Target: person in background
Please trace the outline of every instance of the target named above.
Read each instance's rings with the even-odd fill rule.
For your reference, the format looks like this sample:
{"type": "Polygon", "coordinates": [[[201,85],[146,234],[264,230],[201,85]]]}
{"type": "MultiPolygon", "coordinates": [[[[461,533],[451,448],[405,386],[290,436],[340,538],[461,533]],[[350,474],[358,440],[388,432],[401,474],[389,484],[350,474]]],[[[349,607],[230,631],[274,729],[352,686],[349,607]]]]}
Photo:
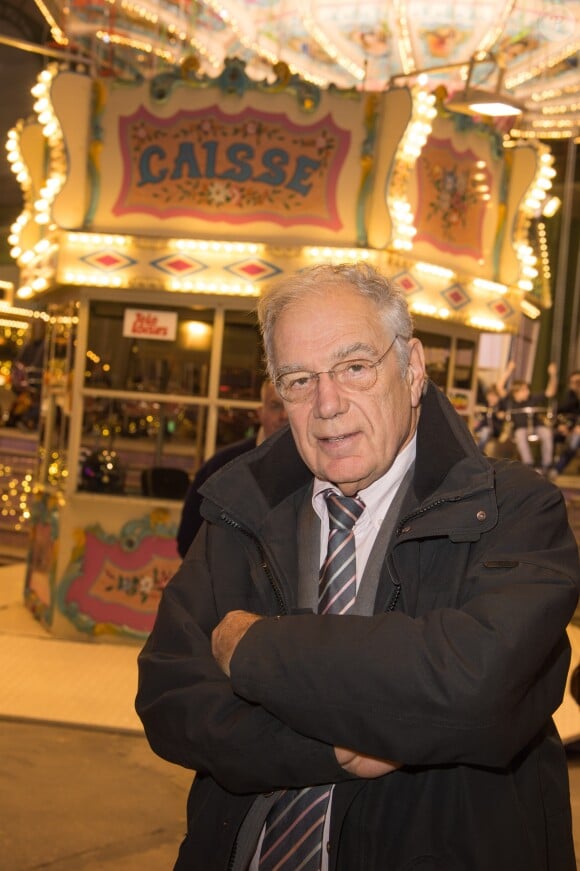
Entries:
{"type": "MultiPolygon", "coordinates": [[[[534,435],[540,443],[542,474],[549,475],[553,459],[553,434],[552,427],[546,423],[546,414],[557,392],[558,377],[556,363],[550,363],[547,370],[548,378],[544,392],[531,393],[530,385],[525,381],[518,379],[513,381],[508,392],[504,390],[505,395],[500,404],[501,409],[511,421],[513,428],[513,436],[520,460],[527,466],[534,467],[534,458],[529,438],[530,433],[534,435]],[[546,409],[544,413],[531,412],[526,409],[546,409]]],[[[516,367],[512,360],[511,369],[516,367]]]]}
{"type": "Polygon", "coordinates": [[[488,444],[491,440],[498,437],[501,431],[501,420],[498,414],[498,409],[500,397],[496,387],[492,385],[485,391],[485,398],[486,404],[484,408],[479,411],[474,430],[477,446],[483,452],[488,444]]]}
{"type": "Polygon", "coordinates": [[[576,455],[580,446],[580,370],[575,370],[568,376],[568,386],[566,392],[559,402],[557,408],[557,429],[564,442],[559,456],[554,465],[555,475],[561,474],[576,455]]]}
{"type": "Polygon", "coordinates": [[[176,575],[164,589],[154,627],[140,655],[136,707],[153,750],[167,760],[196,770],[188,803],[188,830],[174,868],[210,871],[411,871],[575,871],[566,756],[552,719],[565,691],[570,659],[567,625],[575,611],[580,583],[578,553],[560,490],[519,463],[485,457],[445,395],[426,378],[423,347],[414,334],[405,295],[368,264],[321,265],[284,279],[259,301],[259,314],[269,374],[284,402],[290,424],[202,485],[204,524],[176,575]]]}
{"type": "Polygon", "coordinates": [[[267,379],[262,385],[260,394],[261,404],[256,411],[260,426],[255,436],[229,445],[217,452],[200,466],[189,487],[185,498],[177,534],[177,547],[179,555],[184,558],[203,521],[199,511],[202,499],[199,493],[199,486],[215,472],[231,460],[255,447],[287,423],[287,417],[283,402],[278,395],[274,385],[267,379]]]}

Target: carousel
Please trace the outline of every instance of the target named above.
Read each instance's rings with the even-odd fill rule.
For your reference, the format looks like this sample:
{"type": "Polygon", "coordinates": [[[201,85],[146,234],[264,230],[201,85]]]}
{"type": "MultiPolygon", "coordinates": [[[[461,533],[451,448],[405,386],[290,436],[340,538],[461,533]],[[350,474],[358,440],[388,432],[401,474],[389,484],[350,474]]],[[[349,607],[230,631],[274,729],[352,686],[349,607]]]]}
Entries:
{"type": "Polygon", "coordinates": [[[262,375],[261,347],[253,309],[267,282],[315,263],[365,259],[395,279],[406,294],[427,354],[429,374],[470,422],[475,414],[481,371],[493,378],[505,364],[513,337],[524,336],[531,348],[522,365],[531,366],[541,315],[554,304],[546,226],[557,205],[551,189],[557,175],[550,140],[577,137],[580,107],[577,53],[580,36],[580,3],[525,2],[298,2],[99,2],[39,2],[53,41],[42,49],[47,62],[31,94],[31,115],[9,132],[7,155],[23,190],[24,208],[8,240],[21,277],[12,306],[26,306],[42,323],[43,378],[38,404],[37,463],[25,505],[30,537],[25,593],[27,604],[48,630],[60,636],[140,642],[151,629],[161,591],[180,563],[174,540],[185,489],[204,457],[253,431],[262,375]]]}

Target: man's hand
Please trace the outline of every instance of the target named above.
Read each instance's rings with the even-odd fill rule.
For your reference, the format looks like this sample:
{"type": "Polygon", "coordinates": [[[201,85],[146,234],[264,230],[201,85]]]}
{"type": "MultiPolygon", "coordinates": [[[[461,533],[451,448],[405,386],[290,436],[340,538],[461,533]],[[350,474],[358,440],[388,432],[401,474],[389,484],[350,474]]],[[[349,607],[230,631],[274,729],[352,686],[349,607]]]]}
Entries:
{"type": "Polygon", "coordinates": [[[238,644],[251,625],[262,618],[258,615],[240,610],[228,612],[212,632],[212,653],[217,663],[228,677],[230,674],[230,662],[238,644]]]}
{"type": "Polygon", "coordinates": [[[392,761],[359,754],[349,749],[340,747],[335,747],[334,749],[337,760],[341,766],[350,773],[358,777],[368,779],[376,778],[390,773],[395,770],[401,767],[401,764],[392,761]]]}

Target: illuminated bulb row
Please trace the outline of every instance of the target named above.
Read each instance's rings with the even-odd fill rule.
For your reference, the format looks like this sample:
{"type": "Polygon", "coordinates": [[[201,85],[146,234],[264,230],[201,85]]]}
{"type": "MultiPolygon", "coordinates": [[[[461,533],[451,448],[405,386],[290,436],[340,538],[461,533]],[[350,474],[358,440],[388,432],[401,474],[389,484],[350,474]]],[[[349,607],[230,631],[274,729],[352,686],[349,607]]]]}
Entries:
{"type": "Polygon", "coordinates": [[[536,119],[531,121],[533,129],[552,129],[561,130],[567,128],[575,129],[577,126],[577,121],[571,118],[569,119],[558,118],[558,119],[553,118],[551,119],[536,119]]]}
{"type": "Polygon", "coordinates": [[[567,113],[576,113],[580,112],[580,103],[567,104],[569,105],[564,104],[552,106],[541,106],[541,113],[545,115],[555,115],[567,113]]]}
{"type": "Polygon", "coordinates": [[[129,0],[124,0],[121,4],[122,9],[127,11],[129,14],[143,19],[149,23],[157,24],[159,20],[159,17],[155,9],[150,7],[149,4],[143,3],[136,4],[138,3],[129,2],[129,0]]]}
{"type": "Polygon", "coordinates": [[[546,229],[544,222],[538,222],[538,237],[539,241],[540,257],[542,265],[542,269],[545,280],[549,282],[551,278],[551,274],[549,258],[549,252],[547,240],[546,229]]]}
{"type": "Polygon", "coordinates": [[[9,131],[6,144],[7,158],[11,169],[16,177],[24,196],[24,208],[22,212],[11,226],[7,240],[10,247],[10,254],[16,261],[22,254],[20,243],[22,231],[32,218],[32,211],[30,199],[31,177],[24,163],[20,147],[20,136],[23,128],[22,121],[17,126],[9,131]]]}
{"type": "Polygon", "coordinates": [[[557,174],[552,165],[554,160],[551,154],[545,148],[540,155],[539,166],[533,181],[523,203],[524,211],[530,218],[534,216],[541,206],[546,197],[547,193],[552,187],[552,180],[557,174]]]}
{"type": "Polygon", "coordinates": [[[50,28],[51,35],[55,41],[62,46],[69,44],[69,40],[59,26],[53,16],[50,10],[42,0],[35,0],[35,3],[41,13],[48,24],[50,28]]]}
{"type": "Polygon", "coordinates": [[[400,146],[402,159],[413,166],[420,154],[431,132],[433,119],[436,117],[437,111],[434,105],[436,100],[435,96],[419,86],[413,93],[413,111],[411,120],[406,130],[400,146]]]}
{"type": "Polygon", "coordinates": [[[169,63],[175,63],[175,54],[164,47],[154,47],[151,42],[147,42],[117,33],[113,34],[106,31],[99,30],[95,34],[96,39],[106,44],[114,44],[147,54],[153,54],[169,63]]]}
{"type": "Polygon", "coordinates": [[[505,325],[501,320],[478,316],[472,316],[466,322],[477,328],[488,331],[501,332],[505,330],[505,325]]]}
{"type": "Polygon", "coordinates": [[[437,113],[435,106],[435,96],[422,89],[427,80],[422,76],[418,79],[418,84],[413,90],[413,106],[411,118],[396,152],[395,161],[396,173],[400,178],[400,188],[396,196],[390,195],[388,201],[393,227],[392,247],[399,251],[410,251],[413,246],[413,238],[417,232],[414,226],[414,216],[407,198],[402,192],[432,129],[432,122],[437,113]]]}
{"type": "Polygon", "coordinates": [[[14,306],[5,301],[1,300],[0,303],[0,314],[9,314],[17,316],[47,320],[49,316],[46,312],[41,312],[36,310],[14,306]]]}
{"type": "Polygon", "coordinates": [[[507,89],[512,89],[517,86],[526,81],[540,77],[545,71],[557,65],[562,61],[569,57],[577,55],[580,50],[580,41],[565,44],[559,51],[544,57],[546,58],[543,62],[527,65],[524,68],[505,77],[505,85],[507,89]]]}
{"type": "MultiPolygon", "coordinates": [[[[537,215],[546,199],[552,184],[552,180],[556,173],[553,167],[554,158],[546,147],[542,146],[539,152],[538,168],[522,205],[521,212],[523,219],[520,232],[523,235],[531,220],[537,215]]],[[[534,288],[534,282],[538,275],[538,259],[530,245],[523,241],[516,246],[516,256],[520,264],[520,272],[517,284],[518,288],[525,293],[532,292],[534,288]]]]}
{"type": "Polygon", "coordinates": [[[366,261],[371,257],[371,252],[367,249],[320,247],[307,247],[303,249],[303,254],[317,261],[334,262],[339,262],[343,260],[366,261]]]}
{"type": "Polygon", "coordinates": [[[131,237],[120,235],[89,233],[71,233],[67,233],[67,242],[73,245],[80,245],[90,247],[116,247],[114,248],[124,247],[131,242],[131,237]]]}
{"type": "Polygon", "coordinates": [[[88,273],[72,270],[65,270],[64,277],[64,282],[68,284],[82,284],[90,286],[109,287],[120,287],[124,286],[123,280],[119,275],[111,276],[107,276],[98,274],[88,273]]]}
{"type": "Polygon", "coordinates": [[[407,17],[407,5],[406,0],[395,0],[394,4],[394,16],[398,23],[398,34],[397,41],[403,72],[407,74],[412,72],[416,67],[414,59],[414,54],[407,17]]]}
{"type": "Polygon", "coordinates": [[[170,241],[170,245],[177,250],[182,251],[192,251],[218,253],[255,254],[259,252],[263,249],[262,245],[255,243],[231,242],[226,242],[203,240],[176,239],[170,241]]]}
{"type": "Polygon", "coordinates": [[[0,317],[0,326],[5,328],[14,329],[24,332],[27,328],[27,325],[20,321],[2,317],[0,317]]]}
{"type": "Polygon", "coordinates": [[[16,128],[9,130],[6,144],[7,158],[11,169],[21,187],[25,189],[29,187],[31,182],[30,176],[23,160],[20,148],[20,130],[16,128]]]}
{"type": "Polygon", "coordinates": [[[33,107],[36,113],[49,147],[49,160],[46,178],[36,200],[33,204],[34,221],[41,225],[49,224],[51,219],[51,210],[55,199],[66,179],[66,160],[62,130],[55,114],[50,95],[53,80],[58,73],[58,65],[52,64],[40,73],[31,91],[36,100],[33,107]]]}
{"type": "Polygon", "coordinates": [[[453,279],[456,277],[456,273],[451,269],[434,264],[423,262],[417,262],[413,268],[419,272],[447,279],[453,279]]]}
{"type": "Polygon", "coordinates": [[[471,283],[473,288],[488,292],[496,293],[500,295],[505,295],[508,289],[507,285],[480,278],[474,278],[471,283]]]}
{"type": "MultiPolygon", "coordinates": [[[[187,292],[208,293],[224,295],[258,296],[260,292],[258,288],[250,282],[241,283],[213,281],[201,279],[183,279],[169,278],[164,285],[165,289],[178,292],[187,292]]],[[[73,270],[66,270],[64,276],[64,282],[73,285],[84,285],[114,288],[124,288],[130,285],[127,279],[117,275],[111,275],[105,276],[73,270]]]]}
{"type": "Polygon", "coordinates": [[[19,215],[15,222],[11,226],[10,233],[6,239],[11,247],[10,253],[13,258],[17,259],[21,256],[22,252],[20,245],[20,240],[22,231],[29,222],[31,217],[30,211],[25,206],[25,211],[19,215]]]}
{"type": "Polygon", "coordinates": [[[389,206],[393,223],[393,239],[392,244],[393,248],[399,251],[411,250],[413,245],[412,240],[417,231],[413,224],[414,218],[409,202],[405,199],[399,198],[389,198],[389,206]]]}
{"type": "Polygon", "coordinates": [[[550,100],[557,99],[567,94],[576,94],[578,90],[578,86],[576,83],[571,85],[563,86],[556,88],[550,88],[539,91],[535,91],[530,95],[530,99],[535,102],[545,102],[550,100]]]}
{"type": "MultiPolygon", "coordinates": [[[[160,8],[158,4],[154,2],[131,3],[124,0],[122,7],[128,11],[133,12],[146,22],[166,28],[168,33],[193,47],[197,54],[204,57],[213,69],[217,71],[221,65],[221,59],[217,58],[205,45],[194,36],[187,37],[189,24],[181,8],[171,7],[160,8]]],[[[169,60],[175,60],[174,54],[165,48],[155,48],[148,42],[144,48],[143,43],[136,40],[132,43],[129,37],[125,35],[123,44],[132,49],[152,53],[169,60]]],[[[101,40],[106,41],[102,35],[101,40]]],[[[118,5],[113,2],[111,5],[118,5]]]]}
{"type": "MultiPolygon", "coordinates": [[[[563,129],[554,129],[544,130],[540,133],[543,140],[550,139],[557,139],[555,140],[570,138],[576,135],[575,128],[567,128],[563,129]]],[[[510,135],[514,138],[525,139],[538,139],[538,134],[536,130],[521,130],[514,128],[510,131],[510,135]]]]}
{"type": "Polygon", "coordinates": [[[208,281],[203,279],[193,280],[186,280],[170,279],[167,286],[169,290],[184,292],[191,291],[199,293],[203,293],[224,295],[259,296],[260,292],[259,288],[250,282],[241,283],[229,282],[208,281]]]}
{"type": "Polygon", "coordinates": [[[410,308],[414,313],[429,316],[435,317],[437,316],[442,319],[445,319],[449,317],[450,313],[448,309],[444,307],[438,307],[432,304],[416,301],[411,304],[410,308]]]}
{"type": "Polygon", "coordinates": [[[523,313],[528,317],[533,320],[537,319],[541,315],[541,310],[523,298],[520,302],[520,308],[523,313]]]}
{"type": "Polygon", "coordinates": [[[34,270],[35,276],[32,281],[20,287],[17,291],[17,296],[22,299],[29,298],[36,293],[39,293],[48,289],[54,274],[54,268],[52,264],[52,259],[58,248],[57,242],[53,239],[44,237],[31,248],[22,251],[18,245],[11,249],[11,254],[17,261],[22,270],[34,270]]]}

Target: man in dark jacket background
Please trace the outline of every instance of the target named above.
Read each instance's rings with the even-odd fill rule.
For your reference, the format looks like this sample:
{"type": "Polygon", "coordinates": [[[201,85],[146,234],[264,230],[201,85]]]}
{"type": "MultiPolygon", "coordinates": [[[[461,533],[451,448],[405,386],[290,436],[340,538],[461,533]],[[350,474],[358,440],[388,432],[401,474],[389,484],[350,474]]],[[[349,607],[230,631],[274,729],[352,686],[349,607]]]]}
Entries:
{"type": "Polygon", "coordinates": [[[202,497],[199,491],[202,484],[213,474],[233,459],[255,447],[287,423],[287,418],[284,405],[271,381],[267,380],[262,383],[260,394],[261,404],[255,411],[260,425],[256,434],[249,438],[230,444],[218,451],[201,465],[189,486],[184,502],[176,539],[179,556],[184,558],[203,521],[200,511],[202,497]]]}
{"type": "Polygon", "coordinates": [[[578,555],[560,490],[517,462],[486,459],[444,395],[426,380],[423,348],[415,337],[404,297],[389,281],[367,265],[321,266],[282,281],[261,300],[259,312],[270,375],[285,403],[290,425],[202,485],[204,525],[176,576],[165,589],[154,628],[141,654],[137,707],[153,749],[164,758],[196,770],[188,805],[188,828],[176,869],[312,871],[575,871],[566,759],[551,717],[561,702],[570,663],[566,627],[576,608],[580,578],[578,555]],[[320,812],[304,832],[301,824],[316,807],[320,812]],[[343,508],[340,523],[335,518],[335,502],[343,508]]]}

